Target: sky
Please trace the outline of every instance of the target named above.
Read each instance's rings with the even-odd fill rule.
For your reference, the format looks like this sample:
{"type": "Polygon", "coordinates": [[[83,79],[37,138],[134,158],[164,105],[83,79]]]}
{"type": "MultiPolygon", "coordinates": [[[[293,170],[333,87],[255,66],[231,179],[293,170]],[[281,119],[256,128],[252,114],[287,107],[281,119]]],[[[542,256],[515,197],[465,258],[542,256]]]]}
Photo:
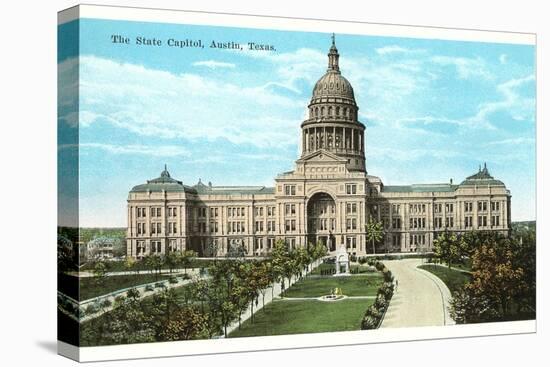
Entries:
{"type": "MultiPolygon", "coordinates": [[[[59,100],[59,178],[67,178],[64,158],[79,162],[80,227],[126,227],[126,198],[131,187],[158,176],[166,163],[172,177],[188,185],[210,181],[214,185],[274,185],[274,176],[293,169],[300,152],[300,124],[304,119],[314,84],[325,73],[331,33],[282,31],[105,20],[83,19],[60,26],[58,54],[59,100]],[[168,38],[202,40],[205,48],[168,47],[165,42],[168,38]],[[213,49],[208,46],[213,41],[242,43],[245,49],[213,49]],[[140,46],[133,43],[136,37],[157,38],[165,43],[161,46],[140,46]],[[246,42],[273,45],[274,51],[247,50],[246,42]],[[110,41],[113,33],[130,38],[130,44],[115,44],[110,41]],[[80,32],[80,46],[75,47],[78,28],[80,32]],[[75,143],[75,133],[78,137],[79,150],[75,143]]],[[[512,220],[534,220],[536,199],[535,46],[523,45],[336,34],[342,74],[351,82],[359,108],[359,120],[366,125],[367,173],[380,177],[385,185],[424,183],[460,182],[485,163],[491,174],[505,183],[512,195],[512,220]]],[[[60,185],[61,203],[77,194],[60,185]]]]}

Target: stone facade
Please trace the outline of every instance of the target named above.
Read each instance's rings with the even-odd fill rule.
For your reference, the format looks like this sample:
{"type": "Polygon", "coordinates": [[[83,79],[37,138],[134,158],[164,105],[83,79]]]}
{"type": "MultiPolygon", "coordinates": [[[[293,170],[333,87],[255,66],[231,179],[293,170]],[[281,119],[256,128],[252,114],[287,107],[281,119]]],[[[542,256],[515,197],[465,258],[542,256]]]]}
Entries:
{"type": "Polygon", "coordinates": [[[458,232],[473,230],[491,230],[507,234],[511,226],[510,213],[511,194],[502,182],[493,178],[485,167],[459,184],[416,184],[405,186],[385,186],[378,177],[367,174],[365,155],[365,127],[358,119],[358,111],[352,86],[340,73],[338,52],[333,40],[328,56],[329,64],[325,75],[316,83],[308,109],[310,114],[302,124],[302,153],[293,171],[283,173],[275,177],[275,187],[251,186],[234,187],[206,185],[200,181],[192,187],[172,178],[166,168],[159,177],[131,189],[128,199],[127,255],[138,258],[148,254],[163,254],[168,251],[195,250],[202,256],[222,256],[233,248],[244,248],[247,256],[259,256],[268,254],[277,239],[283,239],[293,248],[319,242],[326,244],[332,252],[343,244],[351,254],[362,255],[373,252],[372,246],[366,243],[365,226],[370,217],[384,222],[384,242],[377,245],[374,252],[429,252],[437,233],[446,230],[458,232]]]}

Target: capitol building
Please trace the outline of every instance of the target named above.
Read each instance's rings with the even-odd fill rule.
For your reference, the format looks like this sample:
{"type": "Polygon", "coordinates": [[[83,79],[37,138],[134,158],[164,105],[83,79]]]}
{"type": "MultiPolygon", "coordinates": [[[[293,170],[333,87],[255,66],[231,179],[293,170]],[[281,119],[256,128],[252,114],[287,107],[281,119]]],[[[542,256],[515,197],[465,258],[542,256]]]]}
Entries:
{"type": "Polygon", "coordinates": [[[132,188],[129,193],[127,203],[127,256],[138,258],[151,254],[164,254],[170,251],[194,250],[201,256],[222,256],[235,248],[243,248],[247,256],[261,256],[269,253],[278,239],[284,240],[290,248],[305,247],[313,243],[324,243],[332,252],[344,245],[350,254],[427,252],[432,250],[433,240],[444,230],[460,233],[472,230],[487,230],[508,233],[511,227],[511,195],[504,183],[492,177],[485,165],[460,183],[415,184],[399,186],[384,185],[380,178],[367,173],[365,157],[365,125],[358,120],[358,110],[352,85],[341,73],[339,66],[339,54],[333,39],[328,55],[328,69],[314,86],[306,120],[301,123],[301,156],[296,160],[294,170],[276,175],[273,187],[255,186],[217,186],[199,181],[195,186],[187,185],[171,176],[165,166],[160,176],[132,188]],[[383,223],[385,237],[373,248],[366,240],[366,225],[370,218],[383,223]]]}

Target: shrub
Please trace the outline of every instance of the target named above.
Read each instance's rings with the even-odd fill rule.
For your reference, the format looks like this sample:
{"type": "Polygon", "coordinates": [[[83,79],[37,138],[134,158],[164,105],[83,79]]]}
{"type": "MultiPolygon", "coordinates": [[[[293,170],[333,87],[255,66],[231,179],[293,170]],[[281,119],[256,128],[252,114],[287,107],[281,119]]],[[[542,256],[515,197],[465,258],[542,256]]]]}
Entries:
{"type": "Polygon", "coordinates": [[[384,267],[383,263],[382,263],[378,261],[377,260],[374,264],[375,268],[379,271],[383,271],[384,267]]]}
{"type": "Polygon", "coordinates": [[[382,271],[385,283],[386,282],[391,282],[393,281],[393,277],[392,273],[388,269],[384,267],[383,271],[382,271]]]}
{"type": "Polygon", "coordinates": [[[96,313],[100,310],[99,309],[95,304],[90,304],[86,307],[85,312],[87,315],[91,315],[96,313]]]}
{"type": "Polygon", "coordinates": [[[169,278],[169,282],[170,284],[174,284],[178,283],[178,279],[175,277],[173,276],[169,278]]]}
{"type": "Polygon", "coordinates": [[[155,287],[158,288],[165,288],[166,286],[164,282],[157,282],[156,284],[155,282],[155,287]]]}
{"type": "Polygon", "coordinates": [[[112,302],[108,299],[106,299],[101,302],[101,307],[106,308],[110,307],[112,304],[112,302]]]}
{"type": "Polygon", "coordinates": [[[115,302],[120,304],[121,303],[122,303],[127,299],[122,295],[117,296],[115,298],[115,302]]]}
{"type": "Polygon", "coordinates": [[[364,265],[366,262],[367,264],[367,258],[365,257],[360,257],[359,259],[358,257],[358,262],[359,264],[364,265]]]}
{"type": "Polygon", "coordinates": [[[365,316],[362,321],[361,326],[362,329],[365,330],[374,329],[378,326],[378,322],[380,322],[374,318],[370,316],[365,316]]]}
{"type": "Polygon", "coordinates": [[[184,280],[191,279],[191,276],[188,274],[185,273],[181,275],[181,279],[184,280]]]}
{"type": "Polygon", "coordinates": [[[150,292],[153,291],[153,286],[149,284],[150,285],[146,285],[145,290],[146,292],[150,292]]]}
{"type": "Polygon", "coordinates": [[[127,297],[130,298],[136,299],[140,297],[140,294],[138,290],[134,288],[133,288],[127,291],[127,297]]]}

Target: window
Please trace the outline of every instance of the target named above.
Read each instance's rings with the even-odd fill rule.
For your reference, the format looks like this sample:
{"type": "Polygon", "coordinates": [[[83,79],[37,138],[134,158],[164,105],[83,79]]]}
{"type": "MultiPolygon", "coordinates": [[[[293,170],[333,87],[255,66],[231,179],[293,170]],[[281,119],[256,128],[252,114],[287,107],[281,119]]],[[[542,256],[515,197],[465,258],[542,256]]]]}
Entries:
{"type": "Polygon", "coordinates": [[[356,230],[357,228],[357,219],[355,218],[348,218],[346,221],[346,226],[347,230],[356,230]]]}
{"type": "Polygon", "coordinates": [[[296,185],[286,185],[284,186],[285,190],[285,195],[289,196],[293,196],[296,195],[296,185]]]}
{"type": "Polygon", "coordinates": [[[285,215],[290,216],[294,216],[296,213],[296,205],[294,204],[285,204],[285,215]]]}
{"type": "Polygon", "coordinates": [[[273,238],[269,238],[268,237],[267,242],[268,249],[273,249],[275,241],[275,239],[273,238]]]}
{"type": "Polygon", "coordinates": [[[346,194],[351,195],[353,195],[357,193],[357,185],[355,184],[346,184],[346,194]]]}
{"type": "Polygon", "coordinates": [[[151,253],[161,253],[161,242],[159,241],[151,241],[151,253]]]}
{"type": "Polygon", "coordinates": [[[483,215],[479,216],[478,217],[478,227],[486,227],[487,225],[487,216],[483,215]]]}
{"type": "Polygon", "coordinates": [[[401,218],[392,217],[392,229],[400,229],[401,227],[401,218]]]}
{"type": "Polygon", "coordinates": [[[464,212],[472,212],[473,210],[473,203],[471,202],[464,202],[464,212]]]}
{"type": "Polygon", "coordinates": [[[275,215],[275,207],[270,206],[268,207],[267,208],[267,215],[270,216],[270,217],[275,215]]]}
{"type": "Polygon", "coordinates": [[[478,211],[481,212],[487,211],[487,201],[478,201],[478,211]]]}
{"type": "Polygon", "coordinates": [[[137,241],[136,250],[136,254],[137,256],[141,256],[145,255],[145,242],[143,241],[137,241]]]}
{"type": "Polygon", "coordinates": [[[454,205],[451,203],[447,203],[446,206],[446,212],[448,213],[452,213],[454,208],[454,205]]]}
{"type": "Polygon", "coordinates": [[[356,249],[356,237],[351,236],[347,236],[349,237],[346,237],[346,248],[349,249],[356,249]]]}
{"type": "Polygon", "coordinates": [[[176,234],[177,232],[176,222],[170,222],[168,223],[169,227],[169,234],[176,234]]]}
{"type": "Polygon", "coordinates": [[[491,202],[491,211],[499,211],[500,209],[500,202],[491,202]]]}
{"type": "Polygon", "coordinates": [[[356,214],[357,212],[357,204],[355,203],[347,203],[346,206],[346,214],[356,214]]]}
{"type": "Polygon", "coordinates": [[[471,228],[473,225],[473,217],[471,216],[466,216],[465,219],[465,227],[467,228],[471,228]]]}
{"type": "Polygon", "coordinates": [[[434,227],[437,228],[441,228],[443,227],[442,222],[442,217],[438,217],[434,218],[434,227]]]}
{"type": "Polygon", "coordinates": [[[400,204],[392,204],[392,214],[400,214],[400,204]]]}
{"type": "Polygon", "coordinates": [[[292,237],[287,237],[289,238],[285,238],[285,242],[290,250],[294,249],[296,245],[296,239],[292,237]]]}
{"type": "Polygon", "coordinates": [[[454,218],[452,217],[446,217],[445,220],[445,225],[446,227],[450,227],[450,228],[454,227],[454,218]]]}
{"type": "Polygon", "coordinates": [[[263,249],[263,238],[256,238],[255,249],[255,250],[259,250],[263,249]]]}
{"type": "Polygon", "coordinates": [[[296,220],[286,220],[285,223],[285,228],[286,232],[292,232],[296,230],[296,220]]]}
{"type": "Polygon", "coordinates": [[[434,204],[434,212],[437,213],[441,213],[442,211],[442,204],[434,204]]]}
{"type": "Polygon", "coordinates": [[[263,232],[263,221],[256,221],[255,224],[255,228],[256,232],[263,232]]]}
{"type": "Polygon", "coordinates": [[[499,216],[497,215],[495,216],[491,216],[491,226],[498,226],[500,225],[499,220],[499,216]]]}

